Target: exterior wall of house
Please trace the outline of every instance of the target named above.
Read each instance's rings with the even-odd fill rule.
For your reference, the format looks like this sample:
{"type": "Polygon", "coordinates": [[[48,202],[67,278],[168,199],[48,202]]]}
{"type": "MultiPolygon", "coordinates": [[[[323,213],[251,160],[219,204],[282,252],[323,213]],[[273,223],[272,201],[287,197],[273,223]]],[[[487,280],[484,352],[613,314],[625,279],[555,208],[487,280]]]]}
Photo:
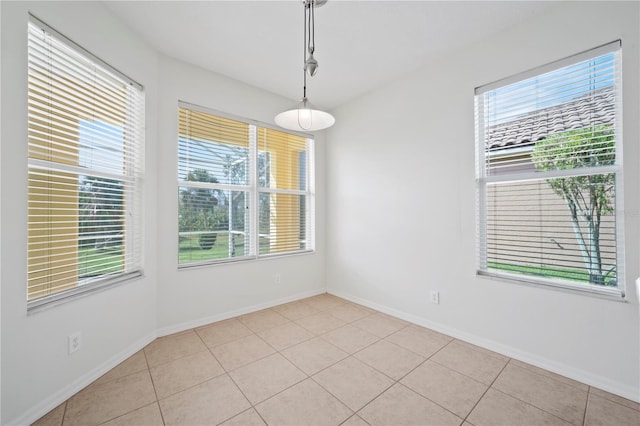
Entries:
{"type": "MultiPolygon", "coordinates": [[[[525,266],[555,268],[584,271],[586,267],[570,217],[570,212],[563,198],[555,193],[544,179],[524,184],[524,193],[518,191],[519,184],[493,185],[488,188],[487,228],[488,262],[502,264],[496,269],[507,268],[511,266],[525,266]]],[[[609,214],[601,218],[600,231],[600,246],[604,271],[616,264],[615,214],[609,214]]],[[[587,223],[580,219],[583,236],[587,238],[587,223]]]]}

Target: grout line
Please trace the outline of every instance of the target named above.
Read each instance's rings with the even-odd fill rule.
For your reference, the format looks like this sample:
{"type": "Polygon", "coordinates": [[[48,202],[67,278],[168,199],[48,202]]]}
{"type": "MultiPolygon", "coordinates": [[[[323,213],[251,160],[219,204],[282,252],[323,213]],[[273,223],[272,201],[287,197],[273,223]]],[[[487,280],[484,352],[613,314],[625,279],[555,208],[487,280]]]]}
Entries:
{"type": "Polygon", "coordinates": [[[159,403],[159,398],[157,392],[155,381],[154,382],[153,376],[150,371],[150,368],[146,354],[143,347],[142,352],[147,366],[147,370],[149,374],[156,399],[155,403],[157,404],[163,424],[164,425],[166,425],[166,421],[165,421],[163,413],[159,403]]]}
{"type": "Polygon", "coordinates": [[[67,409],[69,398],[64,403],[64,407],[63,414],[60,426],[62,426],[64,425],[64,421],[67,413],[67,409]]]}
{"type": "Polygon", "coordinates": [[[584,426],[586,422],[588,406],[589,406],[591,391],[591,386],[588,387],[587,395],[583,416],[582,426],[584,426]]]}
{"type": "Polygon", "coordinates": [[[473,412],[480,402],[485,396],[489,390],[490,389],[498,390],[493,388],[493,386],[496,381],[504,371],[511,361],[511,359],[509,359],[501,369],[482,394],[478,399],[474,405],[464,418],[465,419],[462,420],[467,421],[467,419],[470,415],[473,412]]]}

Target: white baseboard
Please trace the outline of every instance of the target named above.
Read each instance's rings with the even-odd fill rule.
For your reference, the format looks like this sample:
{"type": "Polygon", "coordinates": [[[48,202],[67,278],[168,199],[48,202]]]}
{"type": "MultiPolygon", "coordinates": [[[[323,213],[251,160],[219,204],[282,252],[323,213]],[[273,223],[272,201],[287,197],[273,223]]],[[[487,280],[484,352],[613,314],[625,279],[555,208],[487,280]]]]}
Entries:
{"type": "Polygon", "coordinates": [[[321,288],[278,299],[267,302],[254,305],[235,310],[222,313],[166,327],[161,328],[157,330],[158,337],[164,336],[202,326],[254,312],[282,304],[291,302],[317,295],[325,293],[327,289],[321,288]]]}
{"type": "Polygon", "coordinates": [[[83,375],[71,383],[50,396],[29,410],[19,417],[7,423],[7,425],[29,425],[37,420],[83,389],[119,364],[127,359],[143,348],[157,337],[155,331],[147,335],[94,369],[83,375]]]}
{"type": "Polygon", "coordinates": [[[417,316],[413,315],[369,301],[335,289],[327,288],[328,293],[406,321],[425,327],[452,337],[501,354],[586,384],[623,397],[633,401],[640,402],[640,396],[637,389],[595,374],[527,352],[522,350],[452,328],[442,324],[433,322],[417,316]]]}
{"type": "Polygon", "coordinates": [[[242,315],[286,303],[325,293],[325,289],[321,288],[309,291],[236,310],[175,325],[158,329],[133,344],[94,369],[80,377],[67,386],[53,394],[14,420],[7,423],[7,425],[27,425],[31,424],[77,393],[125,360],[152,342],[156,337],[160,337],[242,315]]]}

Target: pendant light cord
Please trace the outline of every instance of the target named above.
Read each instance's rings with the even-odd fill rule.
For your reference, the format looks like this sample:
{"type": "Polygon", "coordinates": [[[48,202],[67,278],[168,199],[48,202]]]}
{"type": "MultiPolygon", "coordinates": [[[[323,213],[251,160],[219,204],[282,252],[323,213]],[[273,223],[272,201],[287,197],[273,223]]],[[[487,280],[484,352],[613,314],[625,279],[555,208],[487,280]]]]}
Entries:
{"type": "Polygon", "coordinates": [[[305,5],[303,9],[304,15],[303,21],[304,27],[303,52],[303,99],[306,99],[307,73],[307,68],[306,64],[307,56],[307,27],[308,29],[307,20],[307,11],[309,7],[311,0],[305,0],[305,5]]]}

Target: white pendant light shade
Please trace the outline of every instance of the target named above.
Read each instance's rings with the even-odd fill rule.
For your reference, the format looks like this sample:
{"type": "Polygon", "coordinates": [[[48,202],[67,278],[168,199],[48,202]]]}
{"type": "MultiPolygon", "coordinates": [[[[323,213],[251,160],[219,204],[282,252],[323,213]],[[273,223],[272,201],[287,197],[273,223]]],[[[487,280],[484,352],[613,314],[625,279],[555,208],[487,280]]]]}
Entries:
{"type": "Polygon", "coordinates": [[[279,114],[275,117],[275,121],[278,126],[291,130],[300,131],[313,131],[322,130],[332,126],[335,122],[335,118],[331,114],[317,109],[305,98],[297,105],[293,108],[279,114]]]}
{"type": "Polygon", "coordinates": [[[303,79],[303,98],[301,102],[293,108],[277,115],[274,120],[277,125],[286,129],[297,131],[313,131],[322,130],[332,126],[335,122],[335,118],[330,114],[321,110],[316,109],[307,99],[307,73],[312,77],[316,74],[318,67],[318,61],[314,58],[315,46],[315,19],[314,8],[319,7],[325,4],[327,0],[304,0],[304,56],[303,79]]]}

